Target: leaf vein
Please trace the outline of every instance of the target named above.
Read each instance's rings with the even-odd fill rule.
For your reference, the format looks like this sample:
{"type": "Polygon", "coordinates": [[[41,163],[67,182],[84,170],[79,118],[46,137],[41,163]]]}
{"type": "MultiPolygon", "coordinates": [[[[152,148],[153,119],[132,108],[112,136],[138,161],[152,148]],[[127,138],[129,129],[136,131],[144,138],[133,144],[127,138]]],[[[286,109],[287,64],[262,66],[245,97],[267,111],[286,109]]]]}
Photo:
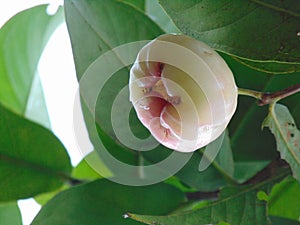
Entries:
{"type": "Polygon", "coordinates": [[[278,12],[282,12],[289,15],[300,18],[300,14],[296,12],[290,11],[292,10],[287,10],[274,5],[263,2],[259,0],[250,0],[253,2],[257,4],[273,10],[278,12]]]}

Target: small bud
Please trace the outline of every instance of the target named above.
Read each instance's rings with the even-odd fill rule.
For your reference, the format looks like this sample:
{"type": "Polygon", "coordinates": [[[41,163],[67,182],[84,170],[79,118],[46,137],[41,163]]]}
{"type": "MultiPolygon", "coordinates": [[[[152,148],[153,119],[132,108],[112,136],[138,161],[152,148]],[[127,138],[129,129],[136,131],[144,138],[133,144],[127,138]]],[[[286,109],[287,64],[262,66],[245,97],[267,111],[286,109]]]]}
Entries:
{"type": "Polygon", "coordinates": [[[208,144],[217,138],[224,131],[236,109],[238,92],[232,72],[218,53],[205,44],[190,37],[183,35],[166,34],[159,37],[149,43],[141,49],[134,64],[131,69],[130,74],[130,99],[137,113],[138,117],[143,124],[160,143],[169,148],[183,152],[190,152],[200,148],[208,144]]]}

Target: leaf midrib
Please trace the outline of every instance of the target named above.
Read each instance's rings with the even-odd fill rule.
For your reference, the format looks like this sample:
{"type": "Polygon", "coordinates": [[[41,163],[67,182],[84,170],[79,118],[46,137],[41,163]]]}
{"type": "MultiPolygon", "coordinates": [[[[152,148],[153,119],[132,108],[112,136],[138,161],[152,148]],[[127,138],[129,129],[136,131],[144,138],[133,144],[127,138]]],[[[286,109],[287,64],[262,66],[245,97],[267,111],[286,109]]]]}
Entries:
{"type": "Polygon", "coordinates": [[[3,161],[12,165],[16,167],[29,169],[33,169],[34,171],[41,172],[45,174],[48,174],[52,176],[60,178],[62,180],[68,180],[69,175],[66,174],[66,173],[58,171],[55,171],[54,169],[32,162],[27,161],[14,157],[10,156],[0,153],[0,161],[3,161]]]}
{"type": "Polygon", "coordinates": [[[284,9],[271,4],[265,3],[259,0],[250,0],[253,2],[257,4],[267,8],[278,12],[282,12],[291,16],[295,17],[300,18],[300,14],[299,13],[284,9]]]}

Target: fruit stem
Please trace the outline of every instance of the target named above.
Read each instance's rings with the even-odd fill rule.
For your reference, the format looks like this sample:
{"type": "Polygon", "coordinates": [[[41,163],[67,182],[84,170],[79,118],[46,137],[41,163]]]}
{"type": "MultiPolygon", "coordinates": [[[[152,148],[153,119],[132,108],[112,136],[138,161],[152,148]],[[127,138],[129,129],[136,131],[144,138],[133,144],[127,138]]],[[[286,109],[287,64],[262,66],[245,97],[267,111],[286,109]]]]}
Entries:
{"type": "Polygon", "coordinates": [[[263,92],[260,92],[248,89],[240,88],[238,88],[238,93],[239,95],[243,95],[253,97],[257,99],[261,99],[263,94],[263,92]]]}
{"type": "Polygon", "coordinates": [[[261,106],[262,106],[277,102],[278,101],[294,94],[300,92],[300,83],[298,84],[296,84],[289,87],[280,91],[272,92],[261,92],[247,89],[239,88],[238,91],[239,95],[243,95],[253,97],[257,99],[258,99],[258,105],[261,106]]]}

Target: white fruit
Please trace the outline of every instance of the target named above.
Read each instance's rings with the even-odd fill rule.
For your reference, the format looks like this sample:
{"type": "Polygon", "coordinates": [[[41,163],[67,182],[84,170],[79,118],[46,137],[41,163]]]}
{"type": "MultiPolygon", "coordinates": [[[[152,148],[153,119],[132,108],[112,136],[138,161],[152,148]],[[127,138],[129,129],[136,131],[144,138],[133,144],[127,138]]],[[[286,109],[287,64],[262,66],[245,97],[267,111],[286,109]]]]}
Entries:
{"type": "Polygon", "coordinates": [[[223,59],[215,51],[205,44],[190,37],[183,35],[166,34],[159,37],[149,43],[141,49],[134,64],[131,69],[130,74],[130,99],[135,109],[140,120],[150,131],[155,138],[162,144],[169,148],[183,152],[191,152],[208,144],[217,138],[226,128],[236,109],[238,92],[233,75],[231,71],[223,59]]]}

